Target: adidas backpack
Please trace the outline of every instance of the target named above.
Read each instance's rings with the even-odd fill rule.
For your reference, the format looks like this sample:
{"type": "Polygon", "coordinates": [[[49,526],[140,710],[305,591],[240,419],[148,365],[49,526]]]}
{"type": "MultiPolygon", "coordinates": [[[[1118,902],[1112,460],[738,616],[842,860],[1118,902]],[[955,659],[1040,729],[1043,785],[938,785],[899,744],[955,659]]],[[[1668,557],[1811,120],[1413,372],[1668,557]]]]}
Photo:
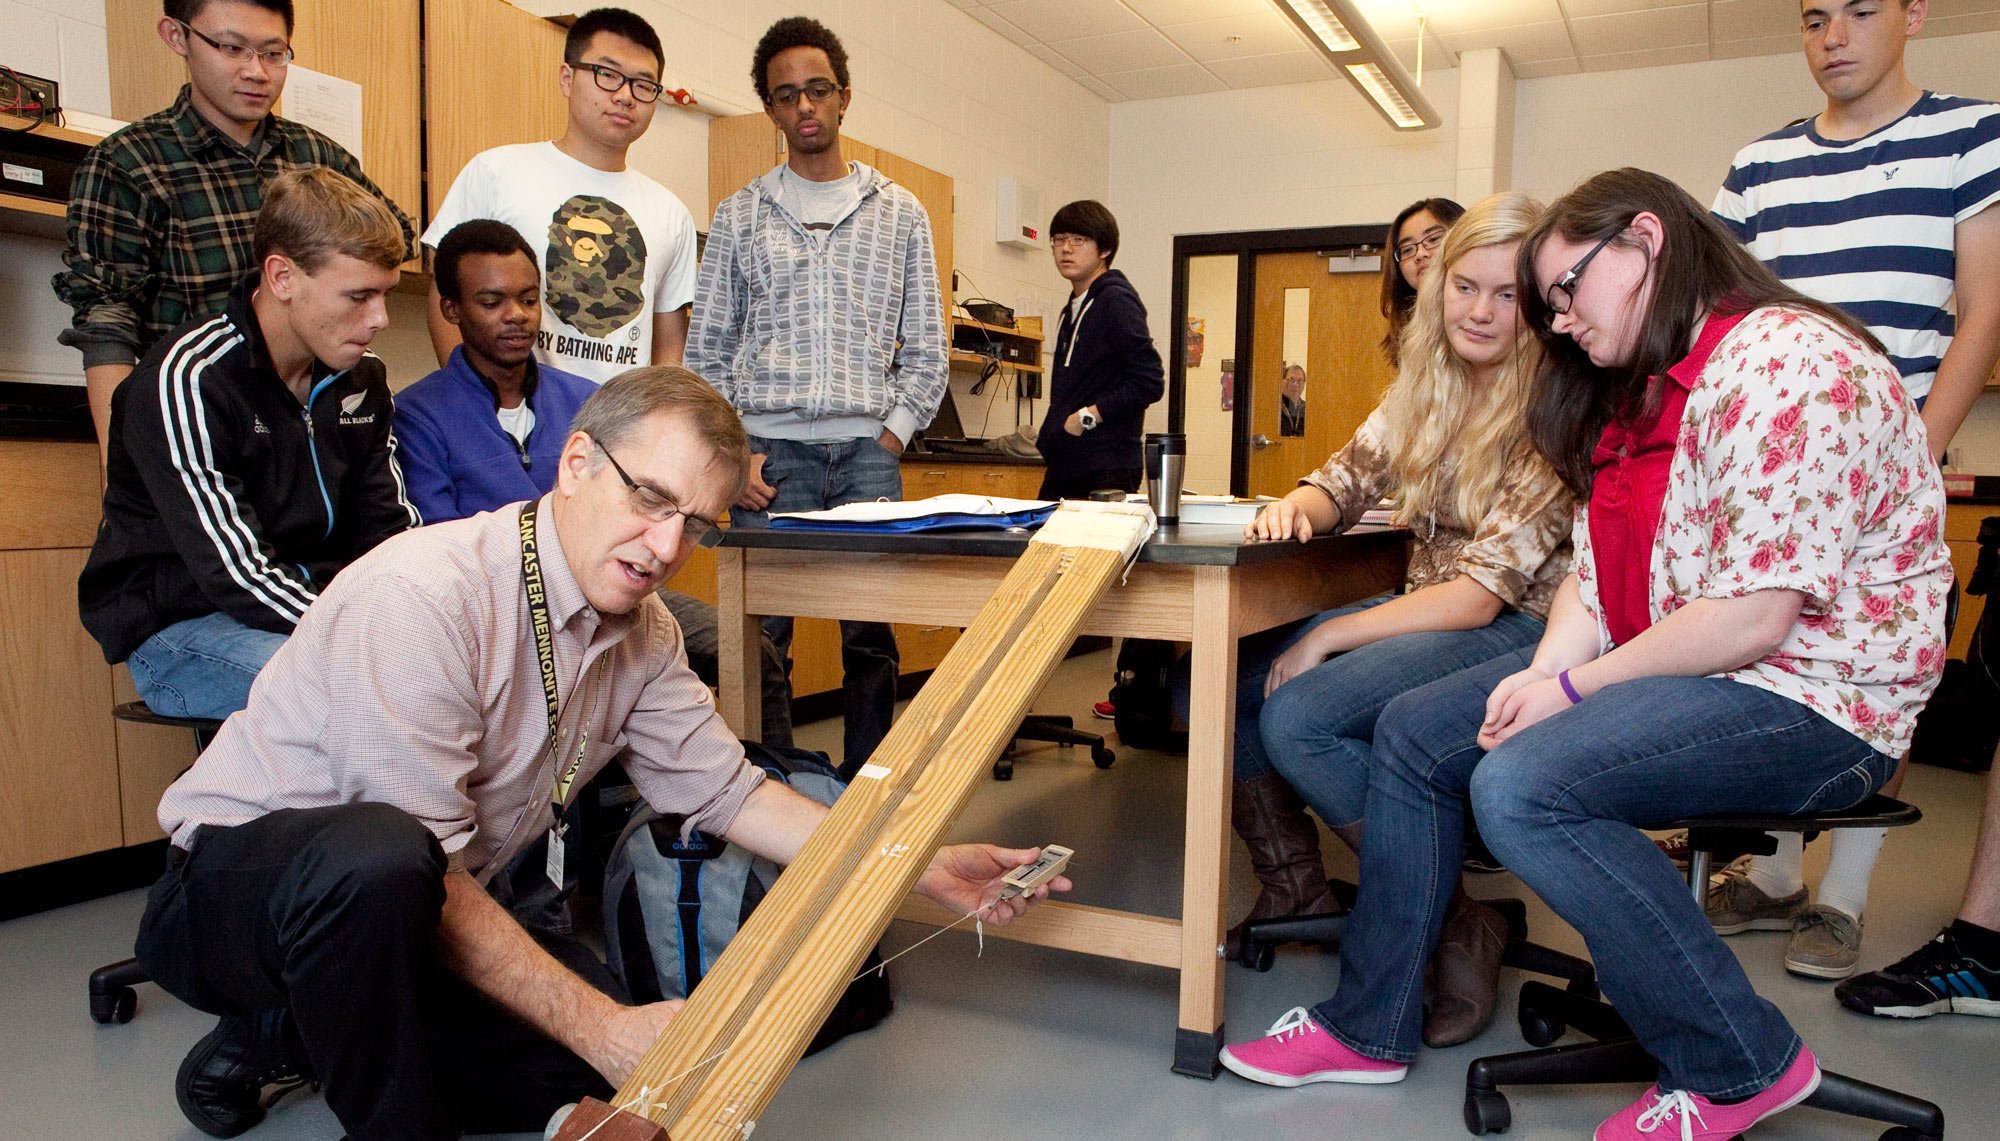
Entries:
{"type": "MultiPolygon", "coordinates": [[[[638,1003],[685,997],[692,992],[776,880],[779,866],[719,837],[697,832],[681,842],[682,815],[663,815],[642,804],[619,835],[606,869],[602,900],[607,963],[638,1003]]],[[[748,760],[803,795],[830,807],[844,788],[823,754],[745,741],[748,760]]],[[[891,1012],[894,1005],[885,971],[871,970],[848,987],[806,1050],[809,1055],[851,1033],[872,1028],[891,1012]]],[[[863,969],[881,966],[879,951],[870,950],[863,969]]]]}

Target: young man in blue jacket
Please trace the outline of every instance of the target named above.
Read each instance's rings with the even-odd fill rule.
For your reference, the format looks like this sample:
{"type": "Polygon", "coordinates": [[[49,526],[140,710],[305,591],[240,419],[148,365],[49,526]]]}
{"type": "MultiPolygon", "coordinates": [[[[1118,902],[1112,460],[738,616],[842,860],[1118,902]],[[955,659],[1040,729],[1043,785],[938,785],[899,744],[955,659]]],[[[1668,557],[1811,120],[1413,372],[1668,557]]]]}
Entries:
{"type": "Polygon", "coordinates": [[[406,495],[391,436],[391,399],[383,365],[366,348],[387,322],[385,295],[396,283],[407,244],[397,216],[371,192],[327,167],[280,174],[266,189],[252,239],[258,269],[237,283],[222,313],[189,322],[162,338],[118,387],[113,399],[103,523],[79,581],[80,617],[112,663],[127,662],[140,695],[155,712],[171,716],[222,718],[243,707],[253,680],[332,576],[382,540],[421,521],[406,495]]]}
{"type": "MultiPolygon", "coordinates": [[[[398,394],[395,411],[396,436],[411,495],[428,523],[445,522],[538,497],[550,491],[572,418],[599,385],[536,360],[534,352],[542,317],[541,277],[530,245],[509,225],[489,218],[462,223],[445,234],[437,247],[433,276],[441,313],[462,338],[443,367],[398,394]]],[[[681,628],[692,668],[707,684],[715,684],[719,641],[714,607],[690,596],[663,589],[659,594],[681,628]]],[[[767,637],[762,648],[764,743],[792,744],[790,704],[781,658],[767,637]]]]}
{"type": "MultiPolygon", "coordinates": [[[[841,158],[840,122],[852,98],[846,54],[837,36],[813,19],[792,16],[770,26],[753,53],[752,79],[767,114],[787,138],[787,161],[729,196],[717,208],[702,262],[685,365],[712,383],[740,412],[754,452],[747,488],[731,513],[735,526],[764,526],[769,512],[825,509],[856,501],[902,498],[898,456],[911,437],[929,424],[946,392],[948,368],[944,315],[929,218],[915,196],[868,166],[841,158]]],[[[899,662],[893,632],[887,623],[842,622],[845,728],[841,774],[849,780],[886,734],[893,716],[899,662]]],[[[790,650],[793,619],[767,617],[764,627],[782,650],[790,650]]]]}
{"type": "Polygon", "coordinates": [[[1047,465],[1041,498],[1084,498],[1099,489],[1138,490],[1141,470],[1141,435],[1145,409],[1164,395],[1164,370],[1151,338],[1144,307],[1126,276],[1110,267],[1119,245],[1116,218],[1099,202],[1084,199],[1061,207],[1050,224],[1051,248],[1057,270],[1072,286],[1072,296],[1060,319],[1051,365],[1049,406],[1036,443],[1047,465]]]}

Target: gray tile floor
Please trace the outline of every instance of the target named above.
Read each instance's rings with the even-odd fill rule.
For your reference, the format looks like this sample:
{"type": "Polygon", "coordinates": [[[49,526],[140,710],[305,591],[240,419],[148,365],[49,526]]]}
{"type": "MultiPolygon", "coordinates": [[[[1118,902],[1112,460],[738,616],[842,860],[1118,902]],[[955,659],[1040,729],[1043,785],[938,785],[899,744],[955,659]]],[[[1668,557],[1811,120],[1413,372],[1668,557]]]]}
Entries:
{"type": "MultiPolygon", "coordinates": [[[[1272,1090],[1225,1075],[1213,1083],[1176,1076],[1168,1070],[1176,1015],[1175,977],[1168,971],[988,940],[981,956],[971,932],[951,932],[893,965],[898,1011],[883,1025],[801,1064],[758,1127],[759,1138],[1019,1139],[1440,1139],[1466,1136],[1459,1118],[1465,1064],[1478,1055],[1521,1048],[1507,1017],[1472,1044],[1426,1054],[1400,1086],[1272,1090]]],[[[199,1141],[175,1108],[171,1082],[182,1053],[213,1021],[146,985],[135,1022],[100,1028],[86,1018],[83,983],[90,968],[127,954],[143,896],[135,892],[0,925],[0,1141],[124,1138],[133,1141],[199,1141]]],[[[1178,906],[1183,763],[1171,757],[1125,749],[1109,772],[1049,745],[1023,752],[1014,782],[983,788],[957,830],[960,836],[1023,845],[1055,840],[1076,848],[1077,901],[1168,914],[1178,906]]],[[[1947,1016],[1912,1025],[1866,1019],[1838,1008],[1829,986],[1792,978],[1780,969],[1783,935],[1749,933],[1731,941],[1763,993],[1782,1006],[1829,1067],[1940,1101],[1955,1138],[2000,1137],[2000,1112],[1987,1091],[2000,1053],[2000,1021],[1947,1016]]],[[[1892,835],[1874,883],[1864,966],[1895,959],[1929,936],[1956,909],[1984,778],[1918,767],[1905,790],[1927,813],[1924,823],[1892,835]]],[[[1229,1037],[1252,1037],[1291,1006],[1320,1000],[1333,987],[1334,958],[1291,949],[1268,975],[1228,970],[1229,1037]]],[[[1513,1138],[1587,1137],[1596,1123],[1637,1094],[1636,1086],[1534,1090],[1513,1098],[1513,1138]]],[[[1111,670],[1107,653],[1067,662],[1039,706],[1085,721],[1111,670]]],[[[331,1141],[342,1133],[317,1096],[293,1096],[248,1136],[263,1141],[331,1141]]],[[[1758,1129],[1756,1138],[1863,1141],[1881,1130],[1803,1108],[1758,1129]]],[[[1530,921],[1539,940],[1580,951],[1575,935],[1533,902],[1530,921]]],[[[1492,897],[1520,890],[1509,875],[1475,877],[1474,892],[1492,897]]],[[[1239,912],[1254,893],[1239,850],[1232,892],[1239,912]]],[[[803,744],[838,746],[837,722],[806,728],[803,744]]],[[[893,952],[928,932],[898,923],[885,940],[893,952]]],[[[1823,865],[1824,843],[1808,848],[1809,873],[1823,865]]]]}

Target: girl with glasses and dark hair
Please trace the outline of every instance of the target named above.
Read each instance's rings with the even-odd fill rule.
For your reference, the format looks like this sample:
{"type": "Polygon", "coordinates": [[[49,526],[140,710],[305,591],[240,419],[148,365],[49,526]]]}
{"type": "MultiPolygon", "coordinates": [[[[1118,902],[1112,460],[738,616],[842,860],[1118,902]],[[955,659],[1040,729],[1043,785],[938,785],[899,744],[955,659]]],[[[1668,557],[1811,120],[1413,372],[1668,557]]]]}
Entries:
{"type": "Polygon", "coordinates": [[[1399,364],[1400,341],[1414,307],[1422,274],[1434,258],[1446,232],[1465,212],[1465,208],[1449,198],[1436,197],[1421,199],[1401,210],[1387,230],[1381,275],[1381,312],[1390,324],[1379,346],[1392,365],[1399,364]]]}
{"type": "Polygon", "coordinates": [[[1638,1141],[1662,1134],[1721,1141],[1807,1098],[1820,1082],[1817,1059],[1773,1005],[1758,996],[1667,856],[1641,830],[1692,816],[1748,812],[1796,814],[1843,808],[1868,797],[1892,772],[1944,661],[1943,614],[1951,575],[1940,535],[1944,493],[1918,416],[1888,358],[1853,321],[1786,288],[1675,184],[1630,168],[1595,176],[1558,202],[1522,243],[1518,262],[1526,317],[1545,347],[1528,423],[1536,445],[1580,497],[1575,569],[1560,588],[1541,643],[1411,692],[1389,706],[1377,726],[1360,889],[1336,995],[1269,1038],[1237,1048],[1272,1083],[1399,1080],[1415,1053],[1412,992],[1450,890],[1463,811],[1469,803],[1492,850],[1588,942],[1603,990],[1659,1066],[1658,1084],[1596,1129],[1597,1141],[1638,1141]]]}
{"type": "MultiPolygon", "coordinates": [[[[1361,845],[1376,717],[1400,693],[1534,642],[1568,563],[1572,496],[1529,445],[1523,416],[1539,350],[1519,320],[1514,261],[1517,244],[1541,214],[1541,204],[1517,192],[1485,199],[1458,221],[1438,251],[1440,267],[1426,275],[1405,335],[1401,375],[1349,442],[1246,528],[1247,539],[1297,541],[1350,528],[1386,494],[1394,500],[1396,520],[1416,533],[1405,592],[1373,598],[1243,641],[1239,661],[1232,823],[1245,840],[1262,889],[1250,919],[1334,911],[1310,807],[1351,848],[1361,845]]],[[[1454,952],[1442,955],[1433,1010],[1423,1032],[1435,1044],[1457,1044],[1477,1034],[1492,1014],[1505,922],[1497,912],[1463,898],[1454,911],[1454,952]]],[[[1229,944],[1241,947],[1240,924],[1229,944]]]]}

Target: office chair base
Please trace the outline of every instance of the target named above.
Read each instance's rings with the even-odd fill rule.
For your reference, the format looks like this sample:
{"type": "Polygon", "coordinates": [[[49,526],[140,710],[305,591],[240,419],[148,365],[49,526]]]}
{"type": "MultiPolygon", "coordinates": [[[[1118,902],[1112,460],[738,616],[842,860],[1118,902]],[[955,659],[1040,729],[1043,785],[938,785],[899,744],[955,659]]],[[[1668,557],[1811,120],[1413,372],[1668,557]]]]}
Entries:
{"type": "Polygon", "coordinates": [[[98,1024],[127,1023],[135,1016],[137,999],[134,984],[149,981],[149,977],[133,958],[99,968],[91,973],[88,983],[90,1017],[98,1024]]]}

